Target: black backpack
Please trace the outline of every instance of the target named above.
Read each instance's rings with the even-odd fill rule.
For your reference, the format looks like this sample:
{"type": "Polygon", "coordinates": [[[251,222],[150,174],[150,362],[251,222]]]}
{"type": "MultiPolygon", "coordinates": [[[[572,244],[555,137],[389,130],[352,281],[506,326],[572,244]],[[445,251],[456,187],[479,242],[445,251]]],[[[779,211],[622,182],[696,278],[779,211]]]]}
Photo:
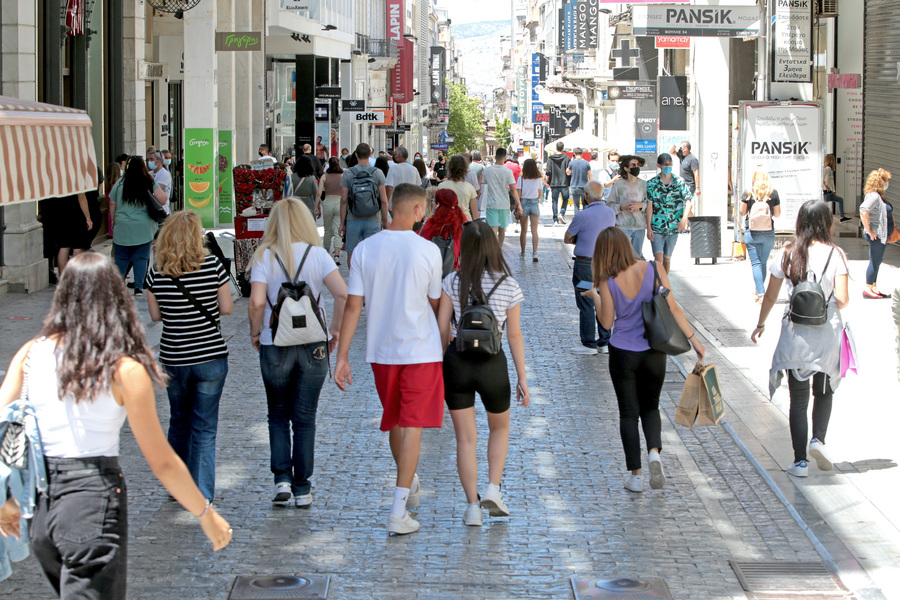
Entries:
{"type": "Polygon", "coordinates": [[[364,165],[357,165],[348,170],[354,175],[348,190],[348,201],[349,211],[353,216],[363,218],[370,217],[380,212],[381,208],[381,201],[378,184],[374,176],[375,168],[370,166],[366,169],[364,165]]]}
{"type": "Polygon", "coordinates": [[[485,296],[482,290],[469,289],[470,301],[462,310],[457,325],[456,346],[457,352],[475,352],[490,355],[494,355],[501,351],[502,329],[498,326],[496,316],[488,304],[490,298],[500,285],[506,278],[505,273],[495,284],[489,293],[485,296]]]}
{"type": "MultiPolygon", "coordinates": [[[[833,296],[834,292],[826,298],[822,286],[816,279],[814,273],[811,281],[807,273],[807,279],[797,283],[792,292],[789,302],[789,316],[792,323],[805,325],[824,325],[827,320],[827,306],[833,296]]],[[[821,280],[827,270],[834,252],[833,247],[822,273],[821,280]]]]}

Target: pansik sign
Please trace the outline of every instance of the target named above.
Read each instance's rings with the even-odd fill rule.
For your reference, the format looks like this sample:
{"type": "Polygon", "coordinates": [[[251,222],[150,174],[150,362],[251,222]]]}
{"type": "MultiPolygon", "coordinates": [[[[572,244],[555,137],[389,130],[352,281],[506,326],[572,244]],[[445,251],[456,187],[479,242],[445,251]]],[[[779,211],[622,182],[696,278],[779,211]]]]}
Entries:
{"type": "Polygon", "coordinates": [[[812,82],[812,17],[813,13],[812,0],[775,0],[773,20],[772,50],[773,62],[773,82],[812,82]]]}
{"type": "Polygon", "coordinates": [[[765,169],[781,201],[781,216],[775,220],[776,229],[782,231],[794,231],[798,209],[807,201],[821,199],[822,160],[822,111],[820,103],[784,103],[742,102],[740,108],[742,134],[738,182],[738,196],[750,191],[753,172],[758,167],[765,169]]]}
{"type": "Polygon", "coordinates": [[[760,30],[760,14],[758,6],[712,6],[706,7],[650,4],[646,6],[633,6],[633,36],[680,36],[703,37],[758,37],[760,30]]]}

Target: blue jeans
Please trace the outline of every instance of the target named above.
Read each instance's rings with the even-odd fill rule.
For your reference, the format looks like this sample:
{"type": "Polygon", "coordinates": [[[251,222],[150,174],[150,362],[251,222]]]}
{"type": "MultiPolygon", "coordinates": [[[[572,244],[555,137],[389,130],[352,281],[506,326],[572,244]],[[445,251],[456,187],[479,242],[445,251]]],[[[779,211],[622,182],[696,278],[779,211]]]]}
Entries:
{"type": "Polygon", "coordinates": [[[167,388],[170,407],[170,419],[168,433],[168,442],[185,463],[191,475],[204,497],[212,502],[215,490],[215,457],[219,404],[228,371],[228,357],[222,357],[194,365],[180,366],[163,365],[169,378],[167,388]]]}
{"type": "MultiPolygon", "coordinates": [[[[581,342],[585,347],[596,348],[608,345],[611,334],[610,330],[605,329],[600,323],[593,301],[581,295],[580,291],[576,287],[575,292],[576,305],[579,311],[579,330],[581,342]],[[599,339],[596,337],[599,330],[599,339]]],[[[577,285],[580,280],[593,281],[591,264],[591,260],[576,258],[573,267],[573,285],[577,285]]]]}
{"type": "Polygon", "coordinates": [[[642,250],[646,233],[646,229],[628,230],[621,230],[625,233],[631,242],[637,258],[643,260],[642,250]]]}
{"type": "Polygon", "coordinates": [[[882,263],[886,247],[886,245],[882,239],[878,239],[874,240],[869,237],[868,234],[864,234],[866,239],[869,244],[869,263],[866,272],[866,281],[867,285],[875,285],[881,263],[882,263]]]}
{"type": "Polygon", "coordinates": [[[585,208],[586,204],[584,200],[584,187],[572,187],[570,191],[572,200],[573,207],[575,212],[578,212],[581,208],[585,208]]]}
{"type": "Polygon", "coordinates": [[[152,241],[147,243],[134,246],[122,246],[113,242],[114,260],[124,279],[127,274],[129,265],[133,265],[134,269],[134,287],[135,291],[142,291],[149,263],[152,241]]]}
{"type": "Polygon", "coordinates": [[[753,231],[747,230],[745,233],[745,241],[751,264],[753,276],[757,294],[764,294],[767,271],[767,264],[769,256],[774,246],[775,238],[774,231],[753,231]]]}
{"type": "Polygon", "coordinates": [[[844,209],[843,198],[839,196],[834,192],[826,191],[824,194],[824,200],[827,202],[833,202],[837,204],[838,209],[840,217],[843,218],[845,217],[844,209]]]}
{"type": "Polygon", "coordinates": [[[372,236],[381,231],[381,221],[359,220],[352,220],[348,217],[345,227],[345,240],[347,253],[351,254],[359,242],[372,236]]]}
{"type": "Polygon", "coordinates": [[[552,209],[554,223],[558,220],[558,216],[564,216],[568,202],[570,194],[568,187],[551,187],[552,209]],[[562,204],[561,211],[558,211],[558,204],[560,195],[562,195],[562,204]]]}
{"type": "Polygon", "coordinates": [[[271,467],[275,483],[289,482],[292,486],[292,493],[296,496],[309,494],[311,485],[309,480],[313,472],[317,406],[321,390],[329,371],[326,342],[312,344],[282,347],[271,345],[262,345],[260,351],[261,372],[267,396],[271,467]]]}

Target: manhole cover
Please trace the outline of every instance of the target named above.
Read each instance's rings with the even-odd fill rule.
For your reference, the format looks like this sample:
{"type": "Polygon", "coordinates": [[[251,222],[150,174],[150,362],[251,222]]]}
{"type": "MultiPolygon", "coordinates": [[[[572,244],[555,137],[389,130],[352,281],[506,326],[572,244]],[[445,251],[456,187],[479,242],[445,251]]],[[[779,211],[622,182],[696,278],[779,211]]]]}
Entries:
{"type": "Polygon", "coordinates": [[[801,598],[821,600],[830,599],[850,599],[855,598],[840,581],[823,563],[815,562],[765,561],[742,561],[730,560],[729,562],[744,590],[754,599],[777,598],[787,600],[791,598],[801,598]]]}
{"type": "Polygon", "coordinates": [[[673,600],[664,579],[659,578],[634,579],[630,578],[599,579],[594,577],[578,577],[572,576],[572,584],[576,600],[609,600],[613,599],[626,600],[673,600]]]}
{"type": "Polygon", "coordinates": [[[273,575],[269,576],[240,576],[236,578],[228,600],[270,600],[293,599],[326,600],[330,580],[330,576],[323,575],[300,576],[296,575],[273,575]]]}

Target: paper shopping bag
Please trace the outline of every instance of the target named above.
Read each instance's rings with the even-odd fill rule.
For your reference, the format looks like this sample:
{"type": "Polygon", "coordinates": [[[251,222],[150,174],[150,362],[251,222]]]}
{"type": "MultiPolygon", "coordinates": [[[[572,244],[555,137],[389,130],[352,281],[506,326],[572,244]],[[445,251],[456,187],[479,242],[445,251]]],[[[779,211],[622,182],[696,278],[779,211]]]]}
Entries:
{"type": "Polygon", "coordinates": [[[701,387],[699,397],[699,412],[697,422],[697,426],[713,426],[717,425],[724,415],[725,408],[720,386],[718,380],[715,364],[702,367],[700,372],[701,382],[701,387]]]}
{"type": "Polygon", "coordinates": [[[681,425],[691,428],[693,427],[698,414],[702,382],[701,376],[699,374],[697,369],[703,366],[698,363],[695,367],[693,372],[688,375],[676,410],[675,423],[681,425]]]}
{"type": "Polygon", "coordinates": [[[844,325],[841,338],[840,375],[843,379],[849,371],[858,374],[858,367],[856,359],[856,349],[853,335],[848,323],[844,325]]]}

